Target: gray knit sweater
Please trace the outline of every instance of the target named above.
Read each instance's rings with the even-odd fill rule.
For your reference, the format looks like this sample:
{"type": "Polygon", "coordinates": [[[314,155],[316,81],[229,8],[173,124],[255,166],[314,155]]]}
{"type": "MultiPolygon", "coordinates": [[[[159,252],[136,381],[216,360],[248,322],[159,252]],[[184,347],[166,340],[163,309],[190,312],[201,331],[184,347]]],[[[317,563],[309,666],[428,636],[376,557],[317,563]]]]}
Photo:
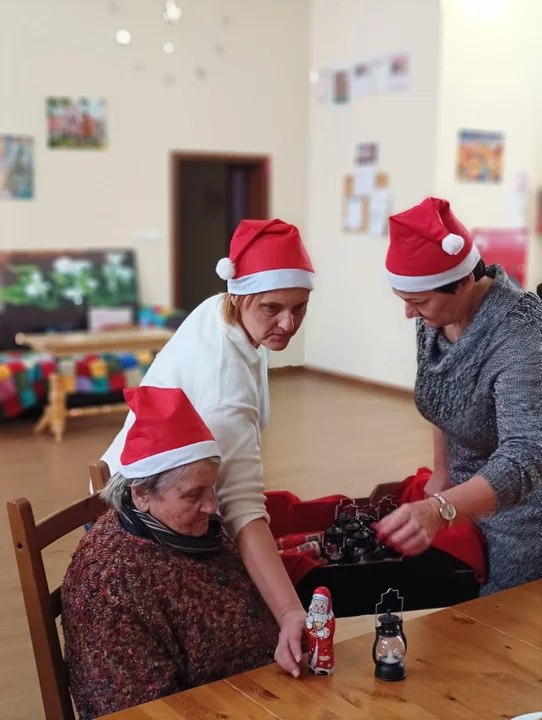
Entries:
{"type": "Polygon", "coordinates": [[[419,413],[444,432],[449,475],[454,484],[460,484],[477,474],[487,478],[498,500],[498,512],[491,518],[480,520],[478,524],[486,538],[488,547],[489,578],[481,592],[486,594],[542,578],[542,303],[537,297],[513,286],[500,266],[492,266],[487,272],[495,280],[471,323],[456,343],[449,343],[441,331],[426,327],[423,321],[418,321],[418,372],[415,395],[419,413]]]}

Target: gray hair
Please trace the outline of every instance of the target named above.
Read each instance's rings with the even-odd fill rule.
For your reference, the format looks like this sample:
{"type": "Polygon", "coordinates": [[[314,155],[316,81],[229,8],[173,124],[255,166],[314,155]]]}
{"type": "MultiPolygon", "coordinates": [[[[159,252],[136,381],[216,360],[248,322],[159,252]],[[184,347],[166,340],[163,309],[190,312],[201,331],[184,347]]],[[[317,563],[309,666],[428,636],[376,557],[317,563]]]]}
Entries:
{"type": "MultiPolygon", "coordinates": [[[[134,487],[138,487],[144,489],[152,496],[159,496],[171,486],[173,482],[181,479],[188,474],[196,463],[194,462],[188,464],[167,470],[163,472],[144,477],[129,479],[125,478],[120,472],[116,472],[108,481],[104,489],[101,491],[100,496],[108,506],[118,511],[121,510],[124,495],[127,488],[134,487]]],[[[216,467],[220,467],[221,462],[219,457],[212,457],[203,460],[216,467]]]]}

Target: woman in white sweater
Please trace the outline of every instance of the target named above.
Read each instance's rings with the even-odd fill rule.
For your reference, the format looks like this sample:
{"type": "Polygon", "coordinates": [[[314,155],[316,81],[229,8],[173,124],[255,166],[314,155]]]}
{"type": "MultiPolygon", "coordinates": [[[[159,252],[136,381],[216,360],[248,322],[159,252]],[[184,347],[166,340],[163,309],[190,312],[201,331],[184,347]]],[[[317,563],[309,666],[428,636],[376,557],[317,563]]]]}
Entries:
{"type": "MultiPolygon", "coordinates": [[[[301,639],[306,615],[282,563],[269,528],[265,504],[261,454],[261,434],[269,418],[268,367],[268,350],[284,350],[303,322],[313,282],[314,271],[297,229],[279,220],[262,221],[246,220],[241,222],[232,239],[229,258],[222,259],[217,266],[218,275],[228,282],[228,292],[208,299],[193,311],[153,362],[141,384],[162,387],[179,387],[184,391],[215,437],[222,459],[220,475],[216,488],[219,510],[226,529],[235,540],[244,564],[281,628],[275,659],[287,671],[298,677],[301,654],[301,639]]],[[[113,474],[117,471],[126,435],[135,418],[130,411],[123,428],[103,457],[113,474]]]]}

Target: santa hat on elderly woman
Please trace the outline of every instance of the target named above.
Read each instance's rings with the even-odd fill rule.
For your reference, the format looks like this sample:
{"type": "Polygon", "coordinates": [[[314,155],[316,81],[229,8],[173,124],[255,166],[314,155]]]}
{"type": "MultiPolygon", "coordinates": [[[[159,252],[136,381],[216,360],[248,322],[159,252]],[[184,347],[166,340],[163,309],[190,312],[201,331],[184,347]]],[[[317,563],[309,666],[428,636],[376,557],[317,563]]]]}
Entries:
{"type": "Polygon", "coordinates": [[[429,291],[464,278],[472,272],[480,259],[480,254],[473,242],[471,235],[452,213],[449,202],[439,199],[427,198],[420,204],[402,213],[390,217],[390,242],[386,262],[387,275],[389,284],[396,290],[404,292],[418,292],[429,291]]]}
{"type": "Polygon", "coordinates": [[[278,219],[271,220],[242,220],[236,230],[231,241],[229,257],[221,259],[217,264],[216,271],[220,278],[227,281],[228,292],[235,295],[244,295],[289,288],[298,288],[313,289],[314,270],[297,228],[278,219]]]}
{"type": "Polygon", "coordinates": [[[141,386],[135,389],[125,389],[124,394],[127,403],[135,416],[134,422],[128,431],[120,460],[119,472],[127,479],[146,477],[203,459],[220,456],[218,447],[212,434],[183,391],[178,388],[165,388],[149,386],[141,386]]]}

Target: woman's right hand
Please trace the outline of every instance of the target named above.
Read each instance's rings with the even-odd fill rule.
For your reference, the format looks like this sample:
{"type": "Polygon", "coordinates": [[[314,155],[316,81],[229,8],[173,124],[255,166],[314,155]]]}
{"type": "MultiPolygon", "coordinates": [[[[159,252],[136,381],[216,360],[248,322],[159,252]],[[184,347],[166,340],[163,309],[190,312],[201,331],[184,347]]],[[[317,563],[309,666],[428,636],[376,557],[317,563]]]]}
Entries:
{"type": "Polygon", "coordinates": [[[453,486],[452,485],[445,467],[436,467],[426,485],[424,491],[426,497],[430,497],[437,493],[441,493],[453,486]]]}
{"type": "Polygon", "coordinates": [[[292,675],[296,678],[300,676],[299,664],[301,660],[302,650],[302,638],[305,631],[306,617],[305,611],[301,608],[292,608],[284,613],[280,622],[280,631],[278,644],[275,653],[275,660],[281,667],[284,670],[292,675]]]}

